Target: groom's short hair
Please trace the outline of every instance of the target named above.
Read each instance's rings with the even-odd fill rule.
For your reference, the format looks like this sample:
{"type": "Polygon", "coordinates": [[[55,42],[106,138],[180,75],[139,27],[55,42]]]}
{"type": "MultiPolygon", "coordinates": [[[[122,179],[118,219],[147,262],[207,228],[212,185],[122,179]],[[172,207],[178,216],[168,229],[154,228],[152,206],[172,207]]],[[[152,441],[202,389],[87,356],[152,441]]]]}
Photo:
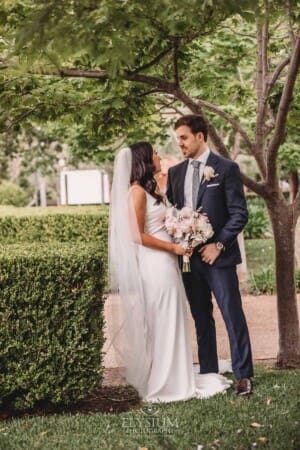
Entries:
{"type": "Polygon", "coordinates": [[[208,130],[207,124],[206,122],[201,116],[197,115],[189,114],[191,115],[185,115],[181,117],[175,122],[175,127],[174,125],[175,130],[181,126],[184,125],[188,126],[191,130],[193,134],[200,132],[204,133],[203,134],[205,142],[207,140],[208,130]]]}

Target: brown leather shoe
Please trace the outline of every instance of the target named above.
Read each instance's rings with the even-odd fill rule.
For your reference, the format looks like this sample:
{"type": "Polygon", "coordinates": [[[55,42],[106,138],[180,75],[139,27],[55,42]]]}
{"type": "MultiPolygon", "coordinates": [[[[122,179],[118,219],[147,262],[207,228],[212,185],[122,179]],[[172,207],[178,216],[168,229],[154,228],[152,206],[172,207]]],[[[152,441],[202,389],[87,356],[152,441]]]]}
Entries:
{"type": "Polygon", "coordinates": [[[240,396],[249,395],[252,393],[252,387],[251,380],[247,378],[242,378],[237,381],[235,388],[235,393],[240,396]]]}

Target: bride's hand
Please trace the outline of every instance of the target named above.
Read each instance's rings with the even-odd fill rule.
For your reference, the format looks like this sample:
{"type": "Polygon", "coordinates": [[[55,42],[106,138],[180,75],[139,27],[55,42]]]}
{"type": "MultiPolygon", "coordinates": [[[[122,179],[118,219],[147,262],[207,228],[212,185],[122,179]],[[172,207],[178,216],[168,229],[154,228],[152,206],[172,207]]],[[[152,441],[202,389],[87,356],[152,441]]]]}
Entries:
{"type": "Polygon", "coordinates": [[[172,250],[175,254],[183,256],[191,256],[193,252],[193,249],[187,248],[189,249],[185,249],[179,244],[172,244],[173,248],[173,250],[172,250]]]}

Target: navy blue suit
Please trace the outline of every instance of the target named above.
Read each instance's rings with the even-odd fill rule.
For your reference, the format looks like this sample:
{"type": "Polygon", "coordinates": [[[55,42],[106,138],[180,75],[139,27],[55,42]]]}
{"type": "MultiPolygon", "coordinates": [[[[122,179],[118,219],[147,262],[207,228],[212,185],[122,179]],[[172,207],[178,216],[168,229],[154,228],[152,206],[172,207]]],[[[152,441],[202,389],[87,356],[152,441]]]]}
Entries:
{"type": "MultiPolygon", "coordinates": [[[[248,330],[242,307],[241,299],[236,271],[236,265],[241,262],[241,256],[238,244],[237,237],[247,222],[248,215],[244,193],[238,165],[232,161],[210,152],[206,165],[213,168],[217,176],[207,181],[200,182],[197,201],[197,208],[201,208],[201,212],[206,213],[214,230],[214,235],[208,242],[222,242],[225,248],[212,266],[203,262],[199,253],[195,250],[191,258],[191,272],[183,274],[183,279],[192,314],[195,322],[198,346],[198,352],[200,367],[200,373],[218,372],[218,365],[215,324],[213,317],[212,292],[215,297],[226,325],[230,343],[233,372],[238,379],[251,377],[253,373],[251,350],[248,330]]],[[[180,209],[184,206],[184,182],[188,164],[187,160],[169,169],[167,191],[167,196],[170,202],[180,209]]]]}

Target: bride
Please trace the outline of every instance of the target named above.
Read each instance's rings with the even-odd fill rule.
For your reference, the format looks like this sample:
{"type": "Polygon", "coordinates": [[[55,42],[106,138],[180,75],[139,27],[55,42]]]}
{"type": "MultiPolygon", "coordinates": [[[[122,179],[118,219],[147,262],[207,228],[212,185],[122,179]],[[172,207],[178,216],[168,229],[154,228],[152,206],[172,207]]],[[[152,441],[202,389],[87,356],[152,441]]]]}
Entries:
{"type": "Polygon", "coordinates": [[[166,208],[163,195],[159,191],[154,177],[160,170],[160,158],[148,142],[140,142],[121,150],[116,156],[111,196],[109,241],[109,259],[112,292],[119,295],[122,318],[114,332],[113,342],[122,357],[122,364],[126,369],[126,378],[138,391],[143,400],[149,402],[167,402],[207,397],[226,390],[231,382],[220,374],[196,374],[193,369],[191,345],[188,329],[185,294],[178,263],[178,255],[190,255],[190,250],[186,250],[179,244],[173,244],[164,226],[164,219],[166,208]]]}

